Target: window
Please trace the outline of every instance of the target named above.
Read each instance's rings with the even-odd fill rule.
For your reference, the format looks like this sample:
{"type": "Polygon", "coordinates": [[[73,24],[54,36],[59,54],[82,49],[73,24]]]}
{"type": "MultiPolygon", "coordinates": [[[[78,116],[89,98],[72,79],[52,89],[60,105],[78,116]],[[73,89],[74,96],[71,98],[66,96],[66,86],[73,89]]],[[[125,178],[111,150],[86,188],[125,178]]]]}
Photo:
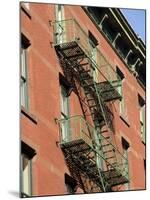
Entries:
{"type": "MultiPolygon", "coordinates": [[[[127,175],[128,173],[128,179],[129,177],[129,173],[128,158],[128,153],[129,143],[123,138],[122,137],[122,141],[123,155],[124,159],[123,160],[124,167],[124,171],[127,175]]],[[[125,190],[129,190],[130,188],[130,187],[129,183],[124,184],[125,186],[125,190]]]]}
{"type": "Polygon", "coordinates": [[[21,90],[21,105],[28,110],[29,105],[28,92],[28,79],[27,75],[28,61],[28,48],[30,45],[30,43],[28,39],[23,35],[21,37],[21,64],[20,62],[21,66],[20,68],[21,78],[21,84],[20,82],[21,90]]]}
{"type": "Polygon", "coordinates": [[[23,141],[21,144],[21,196],[24,197],[28,197],[32,195],[32,159],[35,154],[35,150],[34,150],[26,144],[23,141]]]}
{"type": "Polygon", "coordinates": [[[64,6],[59,4],[57,4],[55,10],[56,8],[56,22],[57,20],[56,29],[56,34],[57,32],[56,39],[56,43],[63,43],[65,40],[65,25],[64,21],[61,20],[64,20],[64,6]]]}
{"type": "Polygon", "coordinates": [[[145,102],[143,98],[139,95],[138,96],[139,107],[140,119],[140,131],[142,140],[145,144],[145,102]]]}
{"type": "Polygon", "coordinates": [[[22,193],[23,197],[26,196],[31,196],[31,159],[29,159],[28,155],[24,154],[21,155],[22,169],[22,193]]]}
{"type": "Polygon", "coordinates": [[[117,74],[121,81],[121,87],[118,87],[118,91],[119,93],[122,97],[121,101],[120,99],[119,107],[120,115],[125,116],[125,102],[123,93],[123,89],[124,75],[118,67],[116,67],[116,70],[117,74]]]}
{"type": "Polygon", "coordinates": [[[65,119],[62,125],[62,140],[66,142],[69,141],[70,137],[69,139],[69,118],[68,120],[69,116],[69,97],[67,96],[67,92],[63,85],[61,85],[61,118],[64,119],[65,119]]]}
{"type": "Polygon", "coordinates": [[[64,16],[64,9],[63,5],[58,4],[57,6],[56,4],[56,20],[59,21],[63,20],[64,16]]]}
{"type": "Polygon", "coordinates": [[[67,174],[65,172],[65,182],[68,194],[69,193],[70,194],[74,194],[76,192],[77,188],[77,184],[76,180],[67,174]]]}
{"type": "Polygon", "coordinates": [[[61,112],[64,117],[67,118],[69,117],[69,97],[67,95],[67,90],[62,84],[61,87],[61,112]]]}
{"type": "MultiPolygon", "coordinates": [[[[100,143],[101,140],[98,133],[101,131],[99,130],[98,132],[98,127],[96,131],[95,129],[93,136],[94,134],[95,147],[94,147],[97,151],[97,152],[101,153],[99,152],[101,148],[101,141],[100,143]]],[[[95,153],[96,161],[98,167],[101,171],[103,168],[103,160],[101,156],[99,155],[101,154],[95,153]]]]}
{"type": "Polygon", "coordinates": [[[146,159],[144,159],[144,165],[145,177],[146,175],[146,159]]]}
{"type": "Polygon", "coordinates": [[[89,44],[90,48],[91,58],[93,62],[93,69],[94,67],[93,75],[94,81],[98,82],[98,70],[96,66],[98,65],[94,65],[97,63],[97,50],[96,46],[98,45],[98,41],[97,40],[91,32],[89,30],[89,44]]]}
{"type": "Polygon", "coordinates": [[[70,85],[65,78],[65,77],[60,74],[59,78],[60,82],[61,90],[61,118],[64,119],[65,119],[63,124],[62,125],[62,131],[61,129],[62,135],[62,140],[65,141],[65,142],[70,140],[71,138],[70,131],[69,133],[70,127],[69,129],[70,125],[69,116],[70,116],[69,109],[69,96],[72,90],[72,86],[71,88],[70,85]]]}

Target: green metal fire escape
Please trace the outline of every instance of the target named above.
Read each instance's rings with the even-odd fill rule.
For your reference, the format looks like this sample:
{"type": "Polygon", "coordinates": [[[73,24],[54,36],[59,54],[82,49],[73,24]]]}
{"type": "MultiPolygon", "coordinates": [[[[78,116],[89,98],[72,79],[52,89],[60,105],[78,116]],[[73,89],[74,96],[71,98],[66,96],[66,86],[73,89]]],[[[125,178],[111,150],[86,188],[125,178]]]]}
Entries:
{"type": "Polygon", "coordinates": [[[69,130],[72,137],[69,141],[64,141],[60,137],[60,143],[66,159],[67,164],[73,177],[75,178],[82,189],[86,192],[90,192],[107,191],[111,190],[111,187],[116,185],[123,184],[128,182],[128,161],[120,153],[115,146],[113,139],[113,114],[109,108],[108,103],[117,99],[121,100],[121,96],[118,91],[118,87],[121,87],[121,81],[111,66],[101,52],[96,47],[97,57],[96,61],[92,58],[90,44],[88,35],[75,20],[65,20],[61,21],[53,22],[54,36],[54,45],[62,67],[68,81],[71,85],[74,79],[83,89],[87,104],[90,111],[93,124],[91,125],[84,119],[81,117],[72,117],[68,119],[63,119],[59,120],[60,130],[61,134],[63,127],[69,120],[70,126],[69,130]]]}

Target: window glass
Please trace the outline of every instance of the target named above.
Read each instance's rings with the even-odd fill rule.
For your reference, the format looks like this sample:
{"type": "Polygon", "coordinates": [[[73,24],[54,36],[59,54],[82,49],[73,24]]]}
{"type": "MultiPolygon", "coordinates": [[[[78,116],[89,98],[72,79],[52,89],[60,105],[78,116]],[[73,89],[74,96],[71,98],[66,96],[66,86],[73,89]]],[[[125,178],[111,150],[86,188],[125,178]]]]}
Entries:
{"type": "Polygon", "coordinates": [[[121,81],[121,85],[122,86],[118,87],[118,91],[119,93],[122,97],[121,101],[120,99],[119,107],[120,115],[125,116],[123,117],[127,117],[124,115],[126,115],[125,110],[126,112],[125,107],[125,101],[123,91],[124,79],[124,75],[118,67],[116,69],[117,74],[121,81]]]}
{"type": "Polygon", "coordinates": [[[139,95],[138,96],[139,106],[139,110],[140,124],[140,129],[142,141],[145,143],[145,102],[143,98],[139,95]]]}
{"type": "Polygon", "coordinates": [[[67,92],[65,87],[62,84],[61,86],[61,118],[64,119],[65,119],[62,124],[62,128],[61,126],[62,130],[61,129],[62,136],[62,140],[65,142],[69,141],[71,139],[70,136],[70,131],[69,133],[70,128],[69,113],[69,97],[67,96],[67,92]]]}
{"type": "Polygon", "coordinates": [[[21,81],[20,85],[21,105],[28,110],[29,108],[28,90],[28,79],[27,75],[28,61],[28,48],[30,44],[29,43],[29,42],[25,36],[22,36],[21,41],[21,56],[20,65],[21,63],[20,69],[21,81]]]}
{"type": "Polygon", "coordinates": [[[63,87],[65,86],[61,86],[61,111],[65,116],[66,117],[70,116],[69,115],[69,97],[67,97],[67,92],[65,88],[63,87]]]}
{"type": "Polygon", "coordinates": [[[93,67],[94,69],[93,74],[93,78],[95,82],[98,82],[98,68],[96,67],[97,59],[97,50],[96,46],[98,45],[98,42],[92,33],[89,31],[89,42],[90,50],[91,58],[93,62],[93,67]]]}
{"type": "Polygon", "coordinates": [[[31,196],[31,159],[29,159],[29,158],[26,154],[22,154],[21,157],[21,163],[22,167],[21,171],[22,175],[22,184],[21,182],[22,187],[22,191],[21,191],[23,196],[31,196]]]}
{"type": "MultiPolygon", "coordinates": [[[[128,153],[129,143],[123,138],[122,139],[123,156],[124,157],[123,161],[125,173],[127,173],[128,174],[128,178],[129,180],[129,164],[128,153]]],[[[130,184],[129,183],[125,183],[124,186],[125,186],[125,190],[129,190],[130,188],[130,184]]]]}
{"type": "Polygon", "coordinates": [[[65,21],[63,21],[64,19],[64,6],[62,5],[57,5],[55,6],[56,12],[56,22],[57,20],[56,27],[56,32],[57,34],[56,39],[56,43],[60,44],[64,42],[66,37],[65,28],[65,21]]]}

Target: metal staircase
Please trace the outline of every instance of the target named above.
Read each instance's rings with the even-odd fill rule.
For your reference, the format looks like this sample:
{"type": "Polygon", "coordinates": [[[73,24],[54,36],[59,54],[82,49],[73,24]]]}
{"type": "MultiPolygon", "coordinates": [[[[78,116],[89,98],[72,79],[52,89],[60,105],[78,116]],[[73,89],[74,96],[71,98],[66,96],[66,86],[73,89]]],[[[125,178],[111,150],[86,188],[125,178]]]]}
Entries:
{"type": "MultiPolygon", "coordinates": [[[[121,82],[118,78],[115,72],[101,52],[97,49],[97,59],[96,61],[91,58],[90,47],[88,46],[89,40],[87,35],[75,20],[66,20],[53,23],[54,33],[54,45],[65,75],[70,85],[77,81],[83,89],[85,97],[91,116],[93,123],[91,127],[83,118],[77,119],[84,124],[83,128],[77,121],[78,126],[72,128],[72,120],[77,118],[72,118],[68,119],[71,123],[70,133],[69,134],[73,136],[70,141],[64,141],[60,138],[61,147],[63,151],[67,164],[73,177],[77,180],[80,187],[86,192],[110,191],[112,186],[122,184],[128,182],[128,176],[126,159],[122,156],[116,148],[113,139],[113,115],[107,104],[107,102],[113,101],[117,99],[121,99],[121,96],[118,92],[117,88],[121,86],[121,82]],[[97,80],[94,79],[94,74],[97,69],[98,73],[97,80]],[[79,134],[76,133],[79,127],[79,134]],[[61,40],[58,36],[61,35],[61,40]],[[59,29],[61,26],[61,32],[59,29]],[[88,184],[86,183],[88,179],[88,184]]],[[[60,134],[62,131],[61,125],[66,122],[63,120],[59,120],[60,130],[60,134]]]]}
{"type": "Polygon", "coordinates": [[[128,181],[128,169],[127,171],[128,162],[123,156],[109,141],[106,137],[102,136],[102,134],[98,134],[99,136],[97,139],[93,137],[92,139],[90,135],[94,136],[95,128],[86,122],[82,116],[72,116],[68,120],[62,119],[58,121],[60,129],[60,146],[63,151],[65,159],[71,174],[77,181],[79,186],[83,189],[85,193],[95,192],[110,191],[112,186],[113,186],[129,182],[128,181]],[[66,122],[70,124],[69,132],[72,137],[67,141],[62,140],[62,128],[66,122]],[[84,181],[88,179],[93,187],[90,191],[89,186],[90,185],[86,186],[84,182],[84,181]],[[97,146],[98,141],[100,141],[101,146],[97,146]],[[114,155],[115,152],[115,157],[114,155]]]}

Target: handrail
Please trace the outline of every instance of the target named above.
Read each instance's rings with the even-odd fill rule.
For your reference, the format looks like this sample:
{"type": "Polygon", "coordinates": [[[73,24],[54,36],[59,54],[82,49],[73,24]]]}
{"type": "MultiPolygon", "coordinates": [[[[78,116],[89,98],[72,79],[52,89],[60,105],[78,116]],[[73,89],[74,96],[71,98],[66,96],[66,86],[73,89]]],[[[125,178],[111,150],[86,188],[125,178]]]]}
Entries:
{"type": "MultiPolygon", "coordinates": [[[[67,119],[63,118],[62,119],[58,119],[57,122],[60,123],[68,120],[75,119],[82,119],[88,127],[89,127],[94,130],[95,130],[93,126],[89,123],[86,121],[85,120],[83,116],[81,115],[74,115],[76,116],[71,116],[67,119]]],[[[100,137],[101,137],[109,143],[113,148],[114,149],[126,160],[127,160],[121,152],[117,149],[116,148],[111,142],[102,135],[100,133],[100,137]]],[[[93,139],[91,138],[90,138],[91,140],[93,139]]]]}
{"type": "MultiPolygon", "coordinates": [[[[78,133],[70,132],[72,131],[70,128],[69,133],[69,134],[73,134],[76,136],[70,139],[70,140],[65,142],[61,137],[60,139],[60,143],[65,144],[65,143],[73,141],[79,139],[83,139],[97,154],[105,160],[105,159],[98,150],[93,147],[93,142],[92,144],[93,139],[87,134],[87,130],[89,130],[94,133],[95,130],[93,126],[86,121],[85,120],[82,115],[78,115],[74,116],[71,116],[67,119],[59,119],[58,122],[60,127],[62,126],[63,122],[70,121],[70,125],[74,125],[72,123],[72,121],[75,122],[75,119],[77,123],[75,127],[73,127],[73,131],[78,131],[78,133]]],[[[128,161],[121,152],[117,149],[116,148],[111,142],[102,135],[100,133],[100,138],[103,139],[108,142],[115,151],[117,160],[118,162],[116,166],[113,166],[111,162],[109,161],[105,161],[109,163],[121,173],[128,173],[128,170],[125,170],[128,163],[128,161]],[[125,167],[121,169],[120,167],[124,167],[123,166],[125,167]]],[[[96,141],[96,139],[93,140],[96,141]]],[[[127,175],[128,177],[128,174],[127,175]]]]}
{"type": "MultiPolygon", "coordinates": [[[[79,45],[81,45],[84,49],[88,57],[92,62],[92,63],[99,72],[100,73],[103,75],[106,80],[109,79],[102,72],[102,68],[104,67],[106,71],[106,67],[107,65],[107,70],[109,70],[109,72],[110,73],[106,72],[108,77],[109,76],[111,75],[116,77],[112,77],[116,79],[116,80],[120,80],[120,78],[117,74],[112,66],[107,60],[106,58],[102,53],[97,47],[95,47],[97,54],[97,58],[96,62],[92,57],[91,59],[91,53],[90,55],[91,49],[89,43],[89,39],[88,35],[79,24],[75,19],[68,19],[66,20],[56,21],[51,24],[53,24],[54,32],[54,40],[57,37],[55,33],[57,29],[58,29],[57,24],[62,24],[60,25],[64,27],[64,31],[63,36],[65,36],[66,42],[75,41],[80,38],[80,41],[78,41],[79,45]],[[70,34],[72,35],[69,35],[70,34]],[[67,37],[69,38],[66,38],[67,37]],[[109,69],[108,68],[109,66],[109,69]]],[[[59,44],[56,39],[54,46],[55,45],[59,44]]],[[[107,80],[111,83],[111,79],[107,80]]],[[[90,43],[93,43],[91,40],[90,43]]]]}

